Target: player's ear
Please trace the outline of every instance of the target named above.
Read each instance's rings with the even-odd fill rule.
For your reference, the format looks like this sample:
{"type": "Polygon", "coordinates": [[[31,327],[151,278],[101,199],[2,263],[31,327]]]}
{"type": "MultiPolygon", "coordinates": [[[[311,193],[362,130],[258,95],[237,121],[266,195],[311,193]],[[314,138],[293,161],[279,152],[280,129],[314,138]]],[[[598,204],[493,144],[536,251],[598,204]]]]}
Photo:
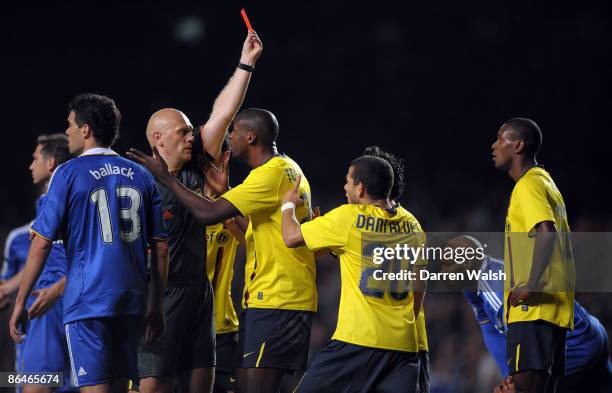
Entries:
{"type": "Polygon", "coordinates": [[[257,141],[257,134],[256,134],[253,132],[248,132],[247,135],[247,142],[252,145],[254,145],[257,141]]]}
{"type": "Polygon", "coordinates": [[[514,149],[517,154],[520,154],[524,152],[525,148],[525,141],[521,139],[518,139],[514,144],[514,149]]]}
{"type": "Polygon", "coordinates": [[[57,160],[53,157],[49,157],[49,158],[45,160],[45,164],[49,172],[53,172],[56,169],[57,165],[57,160]]]}
{"type": "Polygon", "coordinates": [[[365,190],[366,191],[364,186],[363,183],[359,183],[357,186],[357,190],[359,198],[364,198],[365,194],[365,190]]]}
{"type": "Polygon", "coordinates": [[[93,137],[93,132],[89,124],[86,123],[85,122],[81,128],[82,130],[83,139],[87,139],[88,138],[93,137]]]}
{"type": "Polygon", "coordinates": [[[154,131],[152,135],[153,136],[153,140],[154,146],[164,147],[163,146],[162,133],[158,131],[154,131]]]}

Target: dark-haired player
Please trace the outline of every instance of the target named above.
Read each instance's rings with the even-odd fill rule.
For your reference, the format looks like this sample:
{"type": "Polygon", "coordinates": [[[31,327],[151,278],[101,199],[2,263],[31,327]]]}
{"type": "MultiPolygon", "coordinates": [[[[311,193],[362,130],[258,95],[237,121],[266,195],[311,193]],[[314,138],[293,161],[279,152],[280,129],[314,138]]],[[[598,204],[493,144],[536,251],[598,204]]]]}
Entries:
{"type": "MultiPolygon", "coordinates": [[[[372,247],[391,247],[395,244],[423,245],[424,235],[416,218],[403,208],[391,203],[389,197],[393,182],[393,169],[385,159],[372,156],[362,156],[352,162],[346,176],[345,188],[348,203],[301,225],[294,210],[304,202],[297,185],[283,197],[283,240],[288,247],[300,247],[305,245],[312,251],[329,249],[339,255],[342,285],[337,327],[331,341],[314,359],[296,390],[298,392],[417,392],[419,368],[416,316],[420,313],[423,293],[415,294],[404,280],[397,282],[377,283],[377,276],[389,262],[393,264],[400,261],[393,260],[377,266],[368,261],[372,247]]],[[[399,272],[396,266],[392,271],[399,272]]],[[[425,261],[419,260],[417,266],[425,261]]]]}
{"type": "MultiPolygon", "coordinates": [[[[151,157],[132,148],[131,156],[148,167],[151,171],[199,221],[207,225],[217,223],[236,216],[250,217],[250,222],[246,234],[247,259],[245,270],[245,285],[239,335],[239,352],[242,360],[237,373],[237,391],[242,393],[277,392],[284,373],[305,369],[307,360],[312,315],[317,306],[314,257],[306,247],[291,249],[285,247],[281,234],[281,203],[283,195],[294,186],[298,176],[302,175],[300,190],[310,202],[310,187],[299,166],[290,158],[278,153],[276,146],[279,129],[277,119],[271,112],[261,109],[245,109],[236,116],[229,138],[232,155],[250,166],[252,170],[245,180],[215,201],[210,201],[190,191],[168,172],[166,163],[159,157],[151,157]]],[[[301,222],[310,218],[311,211],[309,201],[296,212],[301,222]]]]}
{"type": "MultiPolygon", "coordinates": [[[[233,303],[231,295],[231,285],[234,273],[233,266],[239,244],[245,245],[245,234],[241,225],[233,218],[206,227],[207,259],[206,264],[207,274],[214,291],[216,343],[216,363],[213,393],[234,393],[236,384],[235,371],[237,364],[237,353],[239,321],[233,303]]],[[[213,200],[217,199],[228,190],[229,170],[229,143],[224,142],[222,149],[223,154],[206,170],[205,196],[213,200]]]]}
{"type": "Polygon", "coordinates": [[[520,392],[555,392],[558,377],[564,375],[566,336],[567,330],[574,327],[574,265],[565,204],[560,192],[547,171],[537,164],[536,157],[542,142],[542,132],[533,120],[522,118],[515,118],[507,121],[502,125],[492,146],[493,160],[496,168],[506,172],[516,183],[512,192],[506,217],[505,232],[505,271],[507,279],[504,296],[505,316],[508,327],[507,340],[507,350],[509,373],[520,392]]]}
{"type": "MultiPolygon", "coordinates": [[[[399,199],[403,193],[405,185],[405,164],[404,160],[384,150],[378,146],[370,146],[365,148],[363,155],[369,155],[385,159],[392,166],[394,177],[394,181],[390,192],[389,199],[392,205],[399,206],[399,199]]],[[[430,388],[429,375],[429,351],[425,319],[424,305],[417,317],[417,328],[419,352],[419,365],[420,363],[418,390],[421,393],[428,393],[430,388]]]]}
{"type": "MultiPolygon", "coordinates": [[[[185,208],[165,184],[157,182],[162,199],[165,224],[168,231],[170,252],[167,290],[164,295],[165,335],[154,345],[139,345],[138,364],[141,393],[170,393],[177,379],[180,391],[208,392],[212,389],[215,363],[215,332],[213,320],[213,290],[206,274],[204,263],[206,259],[205,226],[195,218],[191,211],[185,208]],[[181,386],[185,378],[175,378],[177,374],[188,374],[189,386],[181,386]]],[[[216,98],[209,118],[194,136],[194,128],[186,115],[175,109],[165,108],[154,113],[149,120],[146,132],[148,143],[167,163],[171,176],[188,189],[199,195],[203,194],[205,167],[218,158],[228,128],[241,105],[249,84],[253,68],[263,49],[262,43],[255,32],[249,32],[243,44],[239,65],[226,85],[216,98]]]]}
{"type": "Polygon", "coordinates": [[[66,252],[68,266],[64,294],[64,312],[63,317],[73,382],[83,392],[96,392],[125,391],[128,377],[135,377],[136,349],[146,309],[146,337],[152,341],[164,331],[161,311],[161,276],[167,262],[166,255],[167,246],[161,214],[161,202],[152,176],[142,167],[119,156],[110,149],[119,134],[120,113],[111,98],[94,94],[82,94],[75,97],[69,105],[67,136],[69,153],[79,156],[58,167],[51,178],[47,195],[38,210],[36,219],[32,227],[34,235],[10,324],[11,337],[19,343],[23,335],[18,329],[18,322],[25,308],[25,302],[45,264],[54,240],[62,239],[66,252]],[[153,259],[151,270],[152,282],[147,303],[146,254],[147,244],[151,244],[153,259]]]}
{"type": "MultiPolygon", "coordinates": [[[[509,367],[506,352],[506,329],[503,304],[504,280],[492,278],[504,271],[504,262],[485,254],[484,258],[468,258],[460,263],[445,261],[442,269],[447,272],[465,272],[469,270],[484,273],[478,280],[448,281],[450,285],[459,287],[473,309],[487,349],[496,362],[502,376],[507,379],[509,367]]],[[[567,332],[566,362],[565,375],[560,380],[557,392],[576,393],[582,392],[597,393],[611,392],[612,388],[612,365],[609,360],[608,337],[604,327],[597,318],[589,314],[587,310],[574,300],[574,329],[567,332]]],[[[470,236],[458,236],[448,241],[447,248],[484,249],[478,240],[470,236]]],[[[502,385],[509,385],[511,378],[502,385]]]]}
{"type": "MultiPolygon", "coordinates": [[[[18,357],[15,371],[36,373],[53,372],[63,372],[65,376],[64,385],[58,391],[70,391],[68,354],[62,320],[63,313],[62,296],[65,281],[66,265],[66,255],[61,241],[54,242],[46,264],[26,304],[28,310],[27,337],[17,348],[18,357]]],[[[55,169],[70,158],[66,134],[43,134],[37,138],[30,168],[33,182],[43,195],[37,200],[37,205],[43,204],[48,185],[48,183],[55,169]]],[[[24,265],[30,243],[28,225],[21,236],[21,246],[10,251],[8,259],[15,259],[20,247],[24,257],[17,257],[24,265]]],[[[3,286],[8,293],[17,290],[22,276],[22,270],[18,272],[3,286]]],[[[23,392],[29,393],[40,393],[49,392],[54,389],[38,385],[24,385],[23,392]]]]}

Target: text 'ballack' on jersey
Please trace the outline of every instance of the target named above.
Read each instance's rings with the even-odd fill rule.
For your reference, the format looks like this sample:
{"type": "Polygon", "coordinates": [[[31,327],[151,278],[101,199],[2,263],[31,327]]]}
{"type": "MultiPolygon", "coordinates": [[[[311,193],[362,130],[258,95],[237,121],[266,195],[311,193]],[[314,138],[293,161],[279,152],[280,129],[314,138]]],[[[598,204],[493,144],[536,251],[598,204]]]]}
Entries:
{"type": "Polygon", "coordinates": [[[52,177],[46,197],[40,206],[32,230],[38,235],[51,241],[63,239],[68,263],[68,270],[64,296],[64,323],[88,318],[121,315],[131,315],[144,313],[146,278],[146,249],[149,238],[165,239],[166,235],[163,227],[160,198],[151,174],[143,167],[119,156],[112,149],[94,148],[58,167],[52,177]]]}

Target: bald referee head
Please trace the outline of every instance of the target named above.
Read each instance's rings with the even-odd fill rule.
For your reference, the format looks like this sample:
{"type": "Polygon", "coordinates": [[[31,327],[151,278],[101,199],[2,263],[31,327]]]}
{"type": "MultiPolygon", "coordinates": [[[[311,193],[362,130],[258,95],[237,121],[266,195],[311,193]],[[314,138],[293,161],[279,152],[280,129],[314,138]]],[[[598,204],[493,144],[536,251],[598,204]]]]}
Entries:
{"type": "Polygon", "coordinates": [[[147,125],[146,135],[150,146],[155,147],[166,162],[170,171],[177,171],[186,163],[190,161],[192,157],[192,151],[194,139],[193,127],[187,116],[182,112],[176,109],[170,108],[164,108],[154,113],[150,118],[147,125]]]}

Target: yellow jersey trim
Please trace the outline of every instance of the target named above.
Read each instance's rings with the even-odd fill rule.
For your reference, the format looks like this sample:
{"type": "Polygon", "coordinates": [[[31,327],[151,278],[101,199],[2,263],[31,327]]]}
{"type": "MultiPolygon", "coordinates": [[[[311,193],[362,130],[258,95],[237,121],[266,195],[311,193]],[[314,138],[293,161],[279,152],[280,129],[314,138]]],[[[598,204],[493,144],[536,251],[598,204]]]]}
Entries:
{"type": "Polygon", "coordinates": [[[266,343],[264,342],[263,342],[260,348],[260,349],[258,357],[256,364],[256,367],[259,367],[260,362],[262,358],[266,343]]]}

